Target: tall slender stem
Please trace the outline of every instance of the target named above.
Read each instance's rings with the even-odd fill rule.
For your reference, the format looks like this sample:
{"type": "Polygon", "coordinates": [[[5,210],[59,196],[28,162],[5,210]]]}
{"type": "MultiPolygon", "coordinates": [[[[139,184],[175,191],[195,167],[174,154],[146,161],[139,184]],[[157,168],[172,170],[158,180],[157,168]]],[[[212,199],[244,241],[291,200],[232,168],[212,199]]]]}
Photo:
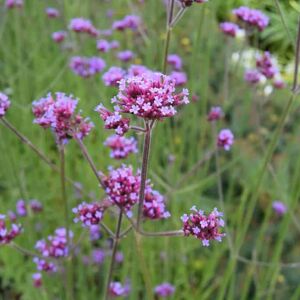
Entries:
{"type": "Polygon", "coordinates": [[[120,235],[122,219],[123,214],[121,208],[120,210],[117,224],[115,236],[113,244],[112,254],[111,261],[108,274],[106,285],[105,298],[104,298],[105,300],[109,299],[109,292],[110,284],[112,279],[113,271],[115,264],[115,260],[118,244],[120,239],[120,235]]]}
{"type": "Polygon", "coordinates": [[[64,205],[64,210],[65,226],[66,230],[67,246],[69,253],[68,252],[69,257],[66,262],[67,276],[66,288],[67,298],[68,300],[72,300],[73,298],[73,284],[72,263],[72,257],[70,239],[69,231],[70,233],[69,224],[69,208],[66,191],[65,172],[65,154],[64,147],[63,145],[59,145],[60,161],[60,170],[61,188],[62,198],[64,205]]]}
{"type": "Polygon", "coordinates": [[[144,139],[143,156],[142,164],[141,177],[141,181],[139,194],[138,211],[137,226],[138,230],[140,229],[143,212],[144,199],[147,176],[149,157],[150,152],[151,136],[151,132],[152,130],[148,123],[146,123],[146,131],[144,139]]]}

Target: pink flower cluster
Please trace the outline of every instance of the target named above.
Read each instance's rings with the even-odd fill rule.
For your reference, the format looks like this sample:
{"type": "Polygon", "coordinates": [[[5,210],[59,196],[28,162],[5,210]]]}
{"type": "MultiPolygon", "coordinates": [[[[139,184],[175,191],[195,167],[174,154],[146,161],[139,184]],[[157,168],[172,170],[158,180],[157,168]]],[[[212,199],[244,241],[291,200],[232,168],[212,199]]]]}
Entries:
{"type": "Polygon", "coordinates": [[[112,66],[108,71],[103,74],[102,79],[105,85],[108,86],[115,86],[117,87],[120,81],[121,80],[125,77],[126,73],[126,71],[119,67],[112,66]]]}
{"type": "Polygon", "coordinates": [[[130,293],[130,286],[127,282],[125,285],[123,285],[119,282],[111,282],[109,288],[109,293],[111,297],[115,297],[126,296],[130,293]]]}
{"type": "Polygon", "coordinates": [[[212,107],[209,113],[207,119],[209,120],[207,121],[213,122],[211,121],[216,121],[222,118],[224,115],[222,108],[218,106],[214,107],[212,107]]]}
{"type": "Polygon", "coordinates": [[[1,92],[0,93],[0,118],[3,117],[10,106],[11,103],[7,95],[1,92]]]}
{"type": "Polygon", "coordinates": [[[182,86],[186,84],[187,82],[187,76],[185,72],[179,71],[181,72],[177,71],[172,71],[169,75],[169,77],[173,80],[174,80],[176,88],[177,87],[182,86]]]}
{"type": "Polygon", "coordinates": [[[207,217],[202,210],[197,210],[194,205],[191,209],[192,213],[188,214],[190,215],[184,214],[181,218],[183,223],[183,227],[184,235],[187,236],[192,235],[198,239],[202,240],[202,246],[209,246],[210,240],[216,240],[220,242],[225,235],[225,234],[220,232],[220,228],[224,226],[224,221],[221,217],[224,215],[215,208],[207,217]]]}
{"type": "Polygon", "coordinates": [[[111,150],[110,156],[115,159],[122,159],[127,158],[129,154],[133,153],[137,153],[138,149],[137,148],[137,142],[135,138],[134,137],[128,138],[121,136],[117,135],[113,135],[108,137],[104,143],[104,145],[110,148],[111,150]]]}
{"type": "Polygon", "coordinates": [[[169,54],[167,58],[167,63],[172,66],[175,70],[181,70],[182,68],[182,60],[180,56],[176,54],[169,54]]]}
{"type": "Polygon", "coordinates": [[[275,213],[279,216],[283,216],[287,211],[287,206],[282,202],[277,200],[272,203],[272,207],[275,213]]]}
{"type": "Polygon", "coordinates": [[[193,3],[197,3],[201,4],[209,1],[207,0],[179,0],[183,6],[184,7],[188,7],[192,5],[193,3]]]}
{"type": "Polygon", "coordinates": [[[97,57],[85,57],[75,56],[71,58],[70,63],[70,67],[73,71],[76,74],[84,78],[87,78],[99,73],[104,69],[106,65],[105,61],[101,58],[97,57]]]}
{"type": "Polygon", "coordinates": [[[9,243],[14,239],[20,234],[22,230],[21,226],[13,223],[11,224],[11,228],[9,229],[7,228],[7,224],[5,220],[7,216],[0,214],[0,245],[7,244],[9,243]]]}
{"type": "Polygon", "coordinates": [[[93,37],[97,37],[99,34],[98,30],[95,28],[90,20],[82,18],[75,18],[71,20],[69,25],[69,29],[77,33],[86,33],[93,37]]]}
{"type": "Polygon", "coordinates": [[[54,42],[58,43],[62,43],[65,39],[67,35],[67,32],[65,31],[56,31],[58,32],[53,32],[52,34],[52,38],[54,42]]]}
{"type": "Polygon", "coordinates": [[[129,125],[130,121],[128,118],[123,118],[119,112],[118,111],[112,112],[107,109],[101,104],[100,104],[96,107],[95,111],[99,113],[100,118],[104,121],[105,127],[105,129],[115,129],[116,134],[120,135],[124,135],[129,129],[129,125]]]}
{"type": "Polygon", "coordinates": [[[49,18],[58,18],[60,15],[60,13],[58,9],[50,7],[47,7],[45,11],[46,13],[49,18]]]}
{"type": "Polygon", "coordinates": [[[249,7],[242,6],[238,8],[233,10],[233,14],[248,25],[255,27],[260,31],[262,31],[268,26],[269,22],[269,18],[259,10],[249,8],[249,7]]]}
{"type": "Polygon", "coordinates": [[[5,4],[7,8],[11,9],[12,8],[22,8],[23,6],[23,0],[6,0],[5,4]]]}
{"type": "Polygon", "coordinates": [[[42,274],[40,273],[34,273],[32,276],[33,283],[34,287],[38,288],[42,286],[42,274]]]}
{"type": "Polygon", "coordinates": [[[149,181],[145,189],[145,195],[143,209],[143,213],[144,217],[154,220],[157,219],[162,219],[167,218],[171,216],[169,212],[166,210],[164,197],[157,191],[153,189],[149,181]]]}
{"type": "Polygon", "coordinates": [[[112,103],[116,103],[115,110],[124,113],[128,113],[147,119],[160,119],[174,116],[177,112],[175,108],[180,105],[189,103],[188,97],[189,93],[187,89],[183,89],[181,93],[176,93],[175,88],[175,81],[169,77],[160,73],[153,73],[147,72],[139,76],[129,77],[120,81],[119,86],[119,92],[117,96],[112,99],[112,103]]]}
{"type": "Polygon", "coordinates": [[[36,123],[44,128],[51,128],[54,132],[59,143],[65,143],[69,139],[75,136],[80,139],[82,139],[89,134],[90,130],[92,129],[93,125],[88,119],[84,119],[79,113],[77,115],[75,112],[77,105],[78,100],[74,99],[72,96],[67,96],[63,93],[58,92],[53,97],[50,93],[44,98],[33,102],[33,113],[35,117],[34,123],[36,123]]]}
{"type": "Polygon", "coordinates": [[[124,50],[126,51],[121,51],[117,54],[117,58],[121,61],[123,62],[127,62],[133,59],[135,55],[134,54],[131,50],[124,50]]]}
{"type": "Polygon", "coordinates": [[[246,70],[244,76],[245,81],[247,81],[249,83],[254,85],[262,81],[264,78],[260,72],[254,69],[250,69],[252,70],[246,70]]]}
{"type": "Polygon", "coordinates": [[[98,225],[101,221],[103,218],[105,207],[99,203],[93,203],[89,204],[84,202],[75,207],[72,211],[76,214],[74,221],[76,223],[80,221],[81,222],[83,227],[90,227],[94,225],[98,225]]]}
{"type": "Polygon", "coordinates": [[[126,15],[122,20],[118,20],[113,23],[112,28],[114,30],[123,31],[126,29],[136,30],[140,25],[141,24],[141,20],[139,16],[133,15],[126,15]]]}
{"type": "Polygon", "coordinates": [[[229,151],[234,142],[234,136],[230,129],[222,129],[219,134],[218,137],[217,143],[219,147],[223,147],[225,149],[223,150],[229,151]]]}
{"type": "Polygon", "coordinates": [[[256,60],[256,64],[257,70],[267,78],[270,79],[274,78],[275,75],[279,72],[277,67],[274,64],[272,60],[272,58],[269,52],[268,53],[267,51],[262,54],[264,55],[259,55],[256,60]]]}
{"type": "Polygon", "coordinates": [[[159,297],[168,297],[174,294],[175,290],[175,287],[169,283],[166,282],[156,286],[154,290],[155,294],[159,297]]]}
{"type": "Polygon", "coordinates": [[[53,262],[49,261],[46,260],[38,257],[34,257],[33,260],[34,263],[36,264],[38,272],[39,271],[52,272],[57,272],[57,267],[53,262]]]}
{"type": "Polygon", "coordinates": [[[108,197],[109,201],[123,209],[131,216],[131,208],[138,200],[139,191],[140,187],[140,176],[139,172],[135,175],[131,166],[122,165],[120,168],[116,169],[110,168],[109,175],[103,178],[103,182],[106,188],[105,191],[108,197]]]}
{"type": "Polygon", "coordinates": [[[224,23],[220,23],[219,28],[220,26],[220,29],[224,34],[232,37],[236,37],[237,34],[240,29],[238,25],[234,23],[230,22],[222,22],[224,23]]]}

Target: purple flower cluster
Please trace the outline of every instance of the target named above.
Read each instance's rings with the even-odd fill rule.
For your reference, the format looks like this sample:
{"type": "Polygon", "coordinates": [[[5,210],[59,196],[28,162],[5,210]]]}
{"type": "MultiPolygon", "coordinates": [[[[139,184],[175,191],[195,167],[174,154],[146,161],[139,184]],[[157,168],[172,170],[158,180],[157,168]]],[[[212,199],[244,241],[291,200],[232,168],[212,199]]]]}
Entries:
{"type": "Polygon", "coordinates": [[[106,188],[105,191],[108,197],[109,201],[123,209],[130,215],[132,206],[138,201],[138,198],[140,186],[140,176],[139,172],[135,175],[131,166],[122,165],[121,167],[116,169],[110,168],[109,175],[103,178],[103,182],[106,188]]]}
{"type": "Polygon", "coordinates": [[[100,40],[98,40],[97,43],[97,50],[101,52],[105,52],[103,53],[109,52],[109,51],[111,48],[111,43],[106,40],[102,39],[100,40]]]}
{"type": "Polygon", "coordinates": [[[98,225],[101,221],[103,218],[105,207],[99,203],[91,203],[91,204],[83,202],[76,207],[71,211],[76,214],[76,218],[74,220],[75,223],[80,222],[78,221],[82,222],[82,226],[85,227],[90,227],[94,225],[98,225]]]}
{"type": "Polygon", "coordinates": [[[287,208],[285,204],[283,202],[279,201],[275,201],[272,203],[272,207],[274,211],[278,216],[282,216],[287,212],[287,208]]]}
{"type": "Polygon", "coordinates": [[[167,218],[171,216],[169,212],[166,210],[164,197],[157,191],[153,190],[152,186],[148,183],[145,189],[145,196],[144,200],[143,213],[144,217],[154,220],[167,218]]]}
{"type": "Polygon", "coordinates": [[[42,274],[40,273],[34,273],[32,276],[33,283],[34,287],[38,288],[42,286],[42,274]]]}
{"type": "Polygon", "coordinates": [[[67,96],[63,93],[57,92],[54,97],[49,93],[45,98],[33,102],[33,113],[35,117],[34,123],[36,123],[44,128],[51,128],[54,132],[56,134],[57,142],[61,143],[65,143],[69,139],[75,136],[80,139],[82,139],[89,134],[90,130],[92,129],[93,125],[88,119],[84,119],[79,113],[77,115],[75,112],[77,105],[78,100],[75,99],[71,96],[67,96]]]}
{"type": "Polygon", "coordinates": [[[169,54],[167,58],[167,63],[172,66],[175,70],[181,70],[182,68],[182,60],[180,56],[176,54],[169,54]]]}
{"type": "Polygon", "coordinates": [[[99,34],[98,30],[95,28],[90,20],[82,18],[75,18],[71,20],[69,25],[69,29],[77,33],[86,33],[93,37],[97,37],[99,34]]]}
{"type": "Polygon", "coordinates": [[[43,271],[51,273],[53,272],[57,272],[57,267],[54,262],[48,261],[46,260],[38,257],[34,257],[33,260],[33,261],[36,265],[38,271],[43,271]]]}
{"type": "Polygon", "coordinates": [[[62,43],[65,39],[67,35],[67,32],[65,31],[56,31],[58,32],[53,32],[52,34],[52,38],[54,42],[58,43],[62,43]]]}
{"type": "Polygon", "coordinates": [[[110,156],[115,159],[122,159],[127,158],[129,154],[133,153],[137,153],[138,149],[137,148],[137,142],[135,138],[134,137],[128,138],[121,136],[117,135],[113,135],[108,137],[104,143],[104,145],[110,148],[111,150],[110,156]]]}
{"type": "Polygon", "coordinates": [[[45,11],[47,16],[50,18],[58,18],[60,15],[60,13],[58,9],[50,7],[47,7],[45,11]]]}
{"type": "Polygon", "coordinates": [[[105,127],[105,129],[114,129],[116,133],[117,134],[122,136],[123,135],[129,130],[129,126],[130,120],[127,118],[123,118],[121,115],[118,111],[112,112],[107,109],[101,104],[100,104],[96,107],[95,111],[99,113],[100,118],[104,121],[105,127]]]}
{"type": "Polygon", "coordinates": [[[109,288],[109,293],[111,297],[115,297],[126,296],[130,293],[130,286],[127,282],[125,285],[123,285],[119,282],[111,282],[109,288]]]}
{"type": "Polygon", "coordinates": [[[259,10],[249,8],[249,7],[242,6],[238,8],[233,10],[233,14],[239,19],[247,24],[247,25],[255,27],[260,31],[262,31],[268,26],[269,22],[269,18],[259,10]]]}
{"type": "Polygon", "coordinates": [[[70,63],[70,67],[73,71],[76,74],[84,78],[87,78],[99,73],[104,69],[106,65],[105,61],[101,58],[97,57],[85,57],[75,56],[71,58],[70,63]]]}
{"type": "Polygon", "coordinates": [[[224,115],[222,108],[217,106],[218,107],[212,107],[209,113],[207,119],[209,120],[207,121],[213,122],[211,121],[216,121],[222,118],[224,115]]]}
{"type": "Polygon", "coordinates": [[[193,3],[197,3],[201,4],[209,1],[207,0],[179,0],[181,3],[183,7],[188,7],[192,5],[193,3]]]}
{"type": "Polygon", "coordinates": [[[175,287],[169,283],[166,282],[156,286],[154,290],[155,294],[159,297],[165,298],[173,295],[175,291],[175,287]]]}
{"type": "Polygon", "coordinates": [[[234,23],[230,22],[222,22],[224,23],[220,23],[219,27],[222,32],[226,35],[233,37],[236,37],[237,34],[240,29],[238,25],[234,23]]]}
{"type": "Polygon", "coordinates": [[[223,213],[217,212],[219,211],[215,208],[207,217],[202,210],[197,210],[194,205],[191,209],[192,213],[188,214],[190,215],[184,214],[181,218],[183,223],[183,227],[184,235],[187,236],[192,235],[198,239],[202,240],[202,246],[209,246],[210,240],[216,240],[220,242],[225,235],[225,234],[220,232],[220,228],[224,226],[224,220],[222,219],[223,213]]]}
{"type": "Polygon", "coordinates": [[[132,114],[145,119],[160,119],[174,116],[177,112],[175,108],[180,105],[189,103],[188,97],[189,93],[187,89],[183,89],[181,93],[176,93],[175,88],[175,81],[171,79],[171,78],[160,73],[153,73],[147,72],[139,76],[129,77],[120,81],[119,86],[119,92],[117,96],[112,99],[112,103],[116,103],[115,110],[119,112],[132,114]]]}
{"type": "Polygon", "coordinates": [[[108,86],[115,86],[117,87],[120,81],[120,80],[124,78],[126,74],[126,71],[119,67],[112,66],[108,71],[103,74],[102,79],[105,85],[108,86]]]}
{"type": "Polygon", "coordinates": [[[6,216],[1,214],[0,215],[0,245],[7,244],[11,242],[14,239],[20,234],[22,230],[21,225],[19,225],[12,223],[10,229],[8,229],[7,224],[6,220],[5,222],[6,216]]]}
{"type": "Polygon", "coordinates": [[[137,30],[141,23],[141,20],[139,16],[133,15],[126,15],[122,20],[118,20],[113,23],[112,28],[114,30],[123,31],[126,29],[137,30]]]}
{"type": "Polygon", "coordinates": [[[3,117],[10,106],[11,103],[7,95],[1,92],[0,93],[0,118],[3,117]]]}
{"type": "Polygon", "coordinates": [[[7,8],[11,9],[14,8],[22,8],[23,6],[23,0],[6,0],[5,4],[7,8]]]}
{"type": "Polygon", "coordinates": [[[135,55],[134,54],[133,52],[129,50],[124,50],[126,51],[122,51],[117,54],[117,58],[121,61],[124,62],[128,62],[133,59],[135,55]]]}
{"type": "Polygon", "coordinates": [[[256,64],[257,70],[267,78],[270,79],[274,78],[275,75],[279,73],[278,69],[273,62],[270,53],[266,51],[266,52],[263,53],[263,55],[259,55],[256,59],[256,64]]]}
{"type": "Polygon", "coordinates": [[[255,69],[250,69],[252,70],[246,70],[244,77],[245,81],[249,83],[254,85],[260,82],[264,79],[264,77],[259,71],[255,69]]]}
{"type": "Polygon", "coordinates": [[[187,82],[187,76],[185,72],[179,71],[181,72],[177,71],[172,71],[169,75],[169,77],[173,80],[174,80],[176,88],[177,87],[182,86],[186,84],[187,82]]]}
{"type": "MultiPolygon", "coordinates": [[[[16,206],[16,212],[19,217],[23,217],[27,216],[28,212],[27,210],[27,206],[26,202],[22,199],[21,199],[17,201],[16,206]]],[[[29,206],[32,212],[34,213],[38,213],[42,212],[43,208],[43,205],[38,200],[34,199],[33,199],[29,201],[29,206]]],[[[16,215],[12,212],[10,212],[11,216],[11,219],[15,218],[16,220],[16,215]]]]}
{"type": "Polygon", "coordinates": [[[229,151],[234,142],[234,136],[230,129],[222,129],[219,134],[218,136],[217,145],[224,148],[224,150],[229,151]]]}

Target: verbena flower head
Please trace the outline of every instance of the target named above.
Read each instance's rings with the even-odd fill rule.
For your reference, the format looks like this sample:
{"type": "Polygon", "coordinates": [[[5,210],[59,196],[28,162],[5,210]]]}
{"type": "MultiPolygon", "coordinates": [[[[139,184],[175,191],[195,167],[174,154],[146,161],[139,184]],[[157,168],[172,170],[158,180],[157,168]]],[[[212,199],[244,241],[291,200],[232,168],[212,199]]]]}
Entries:
{"type": "Polygon", "coordinates": [[[272,207],[275,213],[280,216],[284,215],[287,211],[287,207],[286,206],[283,202],[279,201],[275,201],[272,203],[272,207]]]}
{"type": "Polygon", "coordinates": [[[38,213],[42,212],[43,208],[43,207],[42,203],[35,199],[32,199],[29,203],[29,205],[33,213],[38,213]]]}
{"type": "Polygon", "coordinates": [[[21,199],[17,201],[16,206],[16,211],[18,215],[19,216],[23,217],[27,216],[27,209],[25,201],[22,199],[21,199]]]}
{"type": "Polygon", "coordinates": [[[278,69],[275,64],[275,63],[272,58],[270,53],[266,51],[262,55],[258,55],[256,59],[256,66],[259,72],[261,72],[266,78],[270,79],[274,78],[275,75],[279,73],[278,69]]]}
{"type": "Polygon", "coordinates": [[[123,135],[129,130],[129,126],[130,120],[127,118],[123,118],[120,114],[119,112],[112,112],[107,109],[101,104],[100,104],[96,107],[95,111],[99,113],[100,118],[104,121],[105,127],[105,129],[115,129],[115,133],[122,136],[123,135]]]}
{"type": "Polygon", "coordinates": [[[286,85],[282,78],[275,78],[273,82],[273,84],[274,88],[278,89],[282,89],[286,87],[286,85]]]}
{"type": "Polygon", "coordinates": [[[122,20],[118,20],[113,23],[112,28],[112,29],[120,31],[124,31],[126,29],[137,30],[141,23],[141,20],[139,16],[133,15],[126,15],[122,20]]]}
{"type": "Polygon", "coordinates": [[[125,77],[126,73],[122,68],[112,66],[108,71],[103,74],[102,79],[105,85],[108,86],[118,86],[119,82],[125,77]]]}
{"type": "Polygon", "coordinates": [[[130,77],[135,76],[139,76],[147,72],[150,72],[150,70],[146,67],[142,65],[131,65],[128,69],[127,76],[130,77]]]}
{"type": "Polygon", "coordinates": [[[54,133],[55,133],[58,143],[66,143],[68,139],[72,138],[74,136],[80,139],[82,139],[89,134],[94,125],[90,122],[88,118],[84,119],[80,114],[75,112],[77,106],[78,100],[73,98],[72,96],[68,96],[63,93],[58,92],[53,97],[50,93],[44,98],[33,102],[33,106],[32,110],[35,117],[34,123],[36,123],[44,128],[51,128],[54,133]]]}
{"type": "Polygon", "coordinates": [[[144,217],[154,220],[167,218],[171,216],[169,212],[166,210],[165,201],[164,197],[157,191],[153,190],[152,186],[148,185],[147,185],[145,189],[145,196],[143,209],[143,213],[144,217]]]}
{"type": "Polygon", "coordinates": [[[40,273],[34,273],[32,276],[33,283],[34,287],[38,288],[42,286],[42,274],[40,273]]]}
{"type": "Polygon", "coordinates": [[[207,119],[208,117],[208,121],[213,122],[211,121],[216,121],[222,118],[223,118],[224,114],[222,108],[218,106],[214,107],[212,107],[209,113],[207,119]]]}
{"type": "Polygon", "coordinates": [[[6,0],[5,5],[6,7],[10,9],[15,8],[22,8],[23,6],[23,0],[6,0]]]}
{"type": "Polygon", "coordinates": [[[4,116],[6,113],[6,112],[10,106],[11,103],[7,95],[1,92],[0,93],[0,118],[4,116]]]}
{"type": "MultiPolygon", "coordinates": [[[[48,240],[47,241],[43,239],[36,242],[35,248],[40,252],[42,256],[47,257],[55,258],[64,257],[68,256],[69,251],[67,243],[67,230],[64,228],[59,228],[55,230],[55,234],[52,236],[53,235],[48,236],[48,240]]],[[[72,240],[73,236],[73,232],[69,230],[69,239],[72,240]]]]}
{"type": "Polygon", "coordinates": [[[112,48],[111,47],[110,43],[107,40],[101,39],[102,40],[98,40],[97,43],[97,50],[104,53],[110,52],[108,51],[112,48]]]}
{"type": "Polygon", "coordinates": [[[124,285],[123,285],[119,282],[111,282],[109,288],[109,293],[111,297],[115,297],[126,296],[130,293],[130,287],[129,283],[127,283],[124,285]]]}
{"type": "Polygon", "coordinates": [[[208,2],[208,0],[179,0],[179,3],[180,1],[183,7],[188,7],[192,5],[194,3],[202,4],[203,3],[208,2]]]}
{"type": "Polygon", "coordinates": [[[175,86],[177,87],[185,85],[187,82],[187,76],[185,72],[172,71],[169,76],[170,76],[171,79],[175,81],[175,86]]]}
{"type": "Polygon", "coordinates": [[[114,108],[119,112],[132,114],[145,119],[160,119],[174,116],[177,112],[175,108],[180,105],[189,103],[188,97],[189,93],[187,89],[183,89],[181,92],[177,93],[175,89],[175,81],[171,79],[171,78],[160,73],[153,73],[147,72],[139,76],[129,77],[121,80],[119,86],[119,94],[111,100],[118,105],[114,108]]]}
{"type": "Polygon", "coordinates": [[[127,62],[133,59],[135,55],[134,54],[131,50],[124,50],[126,51],[122,51],[117,54],[117,57],[120,61],[127,62]]]}
{"type": "Polygon", "coordinates": [[[75,18],[71,20],[69,25],[69,29],[77,33],[86,33],[93,37],[97,37],[99,34],[98,30],[95,28],[90,20],[82,18],[75,18]]]}
{"type": "Polygon", "coordinates": [[[1,214],[0,215],[0,245],[7,244],[9,243],[17,237],[22,231],[21,225],[19,225],[12,223],[10,226],[10,230],[6,221],[6,216],[1,214]]]}
{"type": "Polygon", "coordinates": [[[269,18],[259,10],[249,8],[249,7],[242,6],[232,11],[234,15],[247,24],[247,25],[255,27],[260,31],[262,31],[268,26],[269,22],[269,18]]]}
{"type": "Polygon", "coordinates": [[[223,213],[218,212],[216,208],[207,216],[202,210],[198,210],[194,205],[191,209],[192,212],[189,215],[185,214],[181,217],[183,223],[183,227],[184,235],[187,236],[193,235],[196,238],[201,240],[203,246],[209,246],[210,240],[216,240],[220,242],[225,235],[225,234],[220,232],[220,230],[224,225],[224,220],[222,219],[223,213]]]}
{"type": "Polygon", "coordinates": [[[92,252],[92,257],[93,263],[98,264],[103,264],[104,261],[106,256],[105,251],[101,249],[94,249],[92,252]]]}
{"type": "Polygon", "coordinates": [[[45,11],[46,13],[49,18],[58,18],[60,15],[60,13],[58,9],[50,7],[47,7],[45,11]]]}
{"type": "Polygon", "coordinates": [[[105,61],[101,58],[97,57],[84,57],[76,56],[71,58],[70,63],[70,67],[73,71],[76,74],[84,78],[87,78],[99,73],[102,72],[106,65],[105,61]]]}
{"type": "Polygon", "coordinates": [[[117,135],[113,135],[108,137],[104,143],[104,145],[110,148],[111,149],[110,156],[115,159],[122,159],[126,158],[132,153],[137,153],[138,149],[137,148],[137,142],[135,138],[134,137],[128,138],[121,136],[117,135]]]}
{"type": "Polygon", "coordinates": [[[48,273],[57,272],[57,268],[56,264],[50,261],[48,261],[44,259],[38,257],[34,257],[33,261],[36,265],[38,271],[43,271],[48,273]]]}
{"type": "Polygon", "coordinates": [[[108,197],[109,201],[123,209],[130,215],[132,207],[138,200],[139,191],[140,187],[140,173],[134,174],[131,166],[122,165],[121,167],[116,169],[110,168],[108,176],[103,178],[103,182],[106,188],[105,191],[108,197]]]}
{"type": "Polygon", "coordinates": [[[120,47],[120,45],[119,41],[115,40],[114,40],[110,42],[110,48],[112,49],[116,49],[120,47]]]}
{"type": "Polygon", "coordinates": [[[85,227],[89,227],[94,225],[98,225],[102,220],[104,215],[105,208],[102,204],[98,203],[87,203],[83,202],[76,207],[72,210],[76,215],[75,219],[74,220],[75,223],[80,222],[82,222],[82,226],[85,227]]]}
{"type": "Polygon", "coordinates": [[[225,35],[233,37],[237,37],[236,36],[240,29],[238,25],[234,23],[230,22],[222,22],[224,23],[220,23],[219,28],[220,26],[220,29],[225,35]]]}
{"type": "Polygon", "coordinates": [[[52,34],[52,38],[54,42],[58,43],[62,43],[65,39],[67,35],[67,32],[63,31],[56,31],[58,32],[53,32],[52,34]]]}
{"type": "Polygon", "coordinates": [[[169,283],[166,282],[156,286],[154,289],[155,294],[159,297],[165,298],[173,295],[175,291],[175,287],[169,283]]]}
{"type": "Polygon", "coordinates": [[[225,149],[223,150],[229,151],[234,142],[234,136],[230,129],[222,129],[219,134],[218,137],[217,143],[219,147],[223,147],[225,149]]]}
{"type": "Polygon", "coordinates": [[[244,76],[245,81],[246,81],[250,84],[254,85],[259,83],[263,81],[264,81],[265,77],[257,70],[255,69],[251,69],[253,70],[246,70],[244,76]]]}
{"type": "Polygon", "coordinates": [[[169,54],[167,58],[167,63],[172,66],[175,70],[181,70],[182,66],[182,61],[180,56],[176,54],[169,54]]]}
{"type": "Polygon", "coordinates": [[[89,225],[90,239],[91,241],[95,241],[99,239],[101,236],[100,228],[99,225],[91,225],[90,227],[89,225]]]}

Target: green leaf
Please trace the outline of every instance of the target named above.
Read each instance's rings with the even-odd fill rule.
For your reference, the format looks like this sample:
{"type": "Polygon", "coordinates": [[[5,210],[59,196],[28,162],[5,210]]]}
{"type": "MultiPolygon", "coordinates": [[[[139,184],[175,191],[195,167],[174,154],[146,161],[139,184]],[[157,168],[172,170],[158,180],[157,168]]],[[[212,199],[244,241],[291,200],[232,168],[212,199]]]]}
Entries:
{"type": "Polygon", "coordinates": [[[298,12],[300,13],[300,4],[293,0],[288,3],[292,6],[293,10],[294,9],[298,12]]]}

